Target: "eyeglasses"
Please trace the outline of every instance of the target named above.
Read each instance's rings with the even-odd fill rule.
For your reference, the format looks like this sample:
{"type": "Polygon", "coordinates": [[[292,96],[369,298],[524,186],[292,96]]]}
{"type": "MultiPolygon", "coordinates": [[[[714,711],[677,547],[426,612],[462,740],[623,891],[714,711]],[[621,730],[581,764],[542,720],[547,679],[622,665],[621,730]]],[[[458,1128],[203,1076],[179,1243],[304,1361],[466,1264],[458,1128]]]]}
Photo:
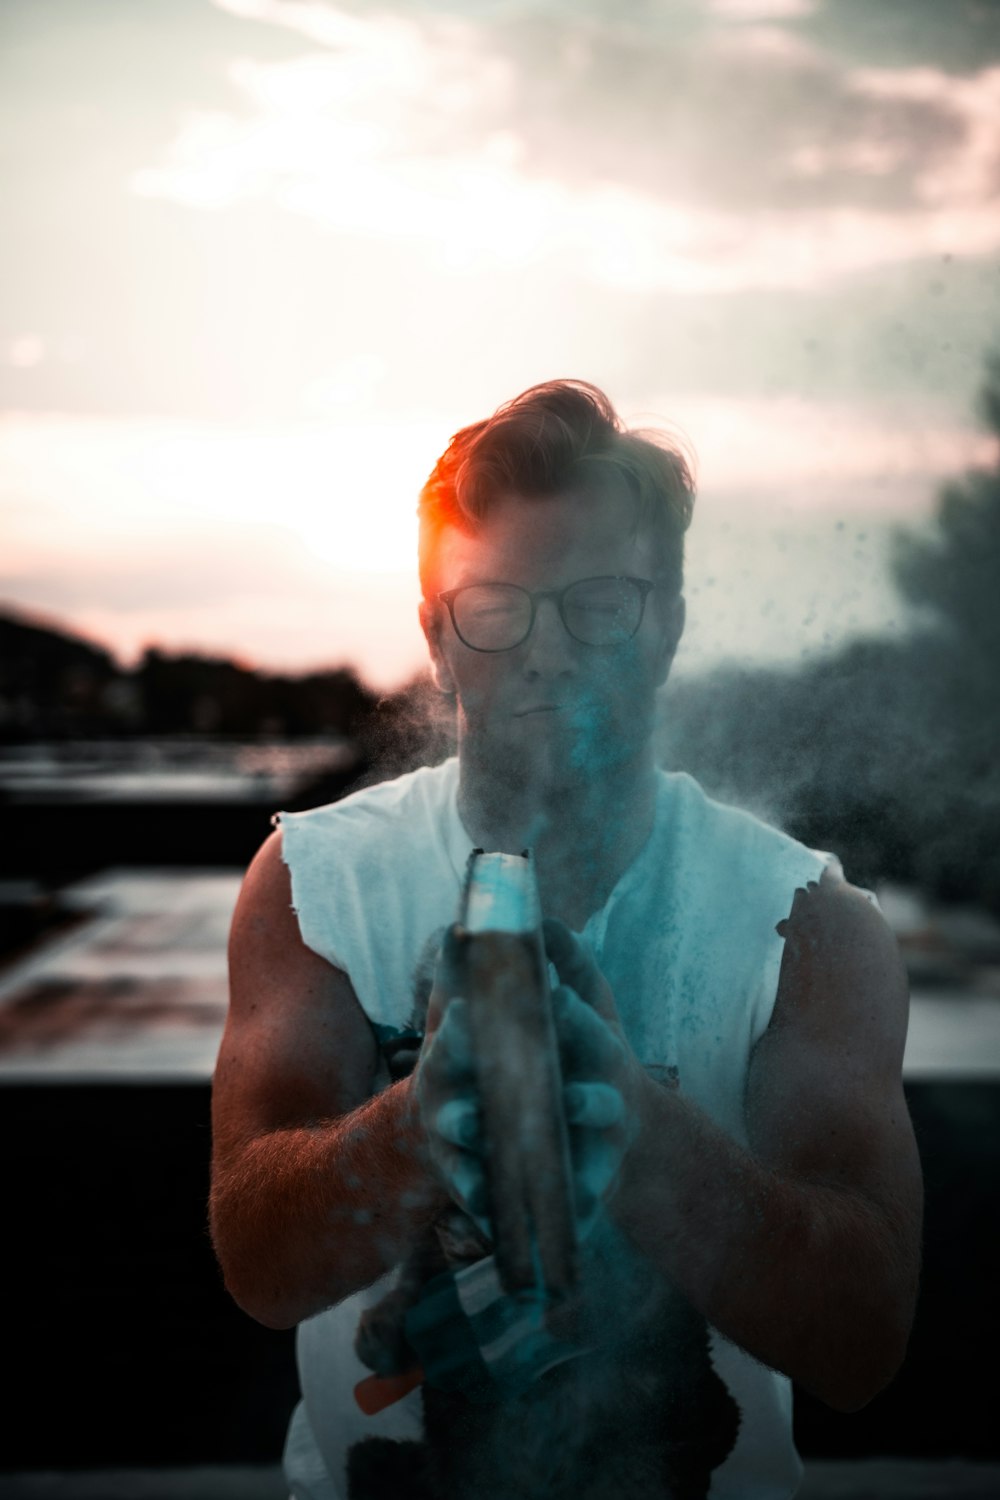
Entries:
{"type": "Polygon", "coordinates": [[[476,583],[440,593],[436,597],[447,606],[457,636],[468,647],[479,652],[499,652],[513,649],[524,642],[532,631],[538,601],[549,597],[555,601],[563,624],[572,639],[592,646],[618,646],[630,640],[639,630],[649,592],[662,585],[640,578],[608,576],[579,580],[560,590],[531,591],[505,583],[476,583]]]}

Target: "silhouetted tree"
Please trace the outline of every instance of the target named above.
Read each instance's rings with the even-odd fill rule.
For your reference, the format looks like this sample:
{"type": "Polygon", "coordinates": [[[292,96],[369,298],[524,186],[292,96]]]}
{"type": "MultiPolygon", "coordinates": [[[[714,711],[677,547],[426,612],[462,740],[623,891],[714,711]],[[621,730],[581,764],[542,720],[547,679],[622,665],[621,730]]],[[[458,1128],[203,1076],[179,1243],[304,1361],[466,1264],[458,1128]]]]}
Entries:
{"type": "Polygon", "coordinates": [[[894,572],[899,588],[923,624],[913,642],[927,671],[921,723],[925,734],[923,823],[924,855],[936,886],[954,894],[974,894],[1000,910],[1000,356],[988,360],[986,382],[980,398],[980,412],[998,445],[993,462],[944,487],[930,531],[898,531],[895,538],[894,572]]]}
{"type": "Polygon", "coordinates": [[[71,736],[99,732],[108,713],[105,695],[118,674],[109,652],[77,636],[10,612],[0,614],[0,735],[11,739],[31,735],[71,736]]]}
{"type": "Polygon", "coordinates": [[[767,669],[729,665],[696,679],[681,679],[669,686],[663,702],[659,757],[670,768],[690,770],[712,796],[750,809],[810,844],[837,852],[851,880],[865,884],[889,876],[902,880],[915,878],[915,843],[909,770],[922,754],[919,703],[923,685],[906,649],[893,641],[855,640],[836,653],[803,666],[767,669]]]}
{"type": "Polygon", "coordinates": [[[997,441],[997,456],[991,466],[970,473],[944,487],[931,531],[898,530],[895,536],[893,568],[898,587],[910,604],[927,619],[943,645],[951,650],[950,667],[960,692],[951,694],[951,702],[966,721],[996,720],[1000,714],[1000,356],[989,361],[987,382],[980,399],[981,412],[997,441]]]}
{"type": "Polygon", "coordinates": [[[379,700],[350,667],[341,666],[300,675],[265,673],[227,658],[192,652],[170,653],[156,647],[147,648],[137,669],[124,672],[107,650],[60,629],[23,618],[15,613],[0,612],[0,740],[17,741],[51,735],[66,739],[142,734],[307,737],[328,735],[359,738],[379,700]]]}
{"type": "Polygon", "coordinates": [[[330,734],[354,737],[360,732],[376,702],[375,695],[361,683],[353,669],[342,667],[297,676],[263,673],[228,659],[192,654],[168,655],[155,648],[147,649],[137,675],[143,700],[145,728],[154,733],[190,732],[227,735],[260,734],[296,737],[330,734]]]}
{"type": "MultiPolygon", "coordinates": [[[[894,577],[913,610],[913,629],[907,638],[856,640],[828,656],[789,670],[725,667],[698,679],[670,683],[665,699],[659,751],[665,764],[692,771],[714,796],[750,807],[813,845],[833,849],[842,857],[849,877],[864,884],[888,877],[912,881],[941,896],[977,900],[1000,912],[1000,460],[945,486],[931,528],[899,530],[895,536],[894,577]]],[[[980,408],[992,433],[1000,440],[1000,359],[990,362],[980,408]]]]}

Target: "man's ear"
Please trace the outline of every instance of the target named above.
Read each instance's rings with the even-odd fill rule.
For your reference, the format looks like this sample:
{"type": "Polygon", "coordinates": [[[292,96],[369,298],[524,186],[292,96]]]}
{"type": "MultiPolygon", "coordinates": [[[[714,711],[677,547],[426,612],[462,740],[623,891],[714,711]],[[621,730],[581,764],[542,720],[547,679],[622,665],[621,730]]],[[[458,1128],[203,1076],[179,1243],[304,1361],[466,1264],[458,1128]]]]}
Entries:
{"type": "Polygon", "coordinates": [[[662,650],[657,685],[661,686],[666,682],[684,629],[686,617],[686,603],[683,594],[678,594],[665,606],[663,620],[662,650]]]}
{"type": "Polygon", "coordinates": [[[428,647],[430,657],[432,676],[436,687],[444,694],[451,696],[456,695],[456,687],[441,646],[442,610],[438,604],[424,599],[419,606],[419,619],[428,647]]]}

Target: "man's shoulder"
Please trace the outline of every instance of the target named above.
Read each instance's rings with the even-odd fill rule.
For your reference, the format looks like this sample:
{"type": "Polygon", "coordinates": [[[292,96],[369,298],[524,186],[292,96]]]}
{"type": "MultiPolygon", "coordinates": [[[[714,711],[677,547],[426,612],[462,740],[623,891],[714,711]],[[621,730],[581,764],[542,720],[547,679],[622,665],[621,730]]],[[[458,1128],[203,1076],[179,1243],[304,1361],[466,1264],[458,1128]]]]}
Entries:
{"type": "Polygon", "coordinates": [[[812,872],[828,865],[840,868],[835,856],[824,851],[811,849],[772,821],[774,814],[729,802],[709,794],[693,776],[685,772],[661,772],[661,792],[669,812],[664,822],[672,848],[692,874],[699,869],[708,880],[723,873],[748,879],[763,876],[769,869],[783,878],[790,870],[812,872]]]}
{"type": "Polygon", "coordinates": [[[338,800],[298,812],[281,812],[275,815],[275,823],[285,829],[326,830],[339,822],[390,819],[406,815],[408,811],[420,809],[432,816],[445,810],[453,794],[457,779],[457,761],[453,758],[433,767],[422,766],[393,778],[376,781],[355,788],[338,800]]]}
{"type": "Polygon", "coordinates": [[[386,993],[409,994],[408,973],[425,932],[447,921],[454,906],[456,877],[449,859],[447,838],[452,772],[446,763],[356,790],[339,801],[301,812],[281,815],[281,855],[291,874],[292,900],[305,944],[350,978],[363,1009],[370,1018],[382,1017],[388,1002],[381,993],[379,977],[388,966],[393,980],[383,985],[386,993]]]}
{"type": "Polygon", "coordinates": [[[794,843],[794,839],[779,827],[773,810],[751,807],[711,795],[689,772],[660,770],[661,791],[673,809],[675,822],[703,831],[711,826],[736,838],[794,843]]]}

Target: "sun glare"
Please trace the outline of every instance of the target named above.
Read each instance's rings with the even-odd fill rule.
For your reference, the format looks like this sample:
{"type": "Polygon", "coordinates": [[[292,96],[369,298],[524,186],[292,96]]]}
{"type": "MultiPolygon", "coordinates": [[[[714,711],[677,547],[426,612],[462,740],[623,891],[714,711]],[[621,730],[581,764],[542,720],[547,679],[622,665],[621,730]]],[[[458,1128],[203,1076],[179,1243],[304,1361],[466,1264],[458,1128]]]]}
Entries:
{"type": "Polygon", "coordinates": [[[416,541],[415,496],[438,435],[389,423],[337,429],[170,435],[151,442],[143,460],[145,486],[216,521],[277,523],[295,535],[312,558],[331,563],[341,572],[389,573],[412,568],[416,541]]]}
{"type": "MultiPolygon", "coordinates": [[[[452,274],[472,275],[570,262],[593,283],[637,294],[665,291],[688,295],[729,294],[752,288],[813,289],[866,270],[940,254],[989,255],[1000,245],[1000,218],[990,189],[1000,68],[961,81],[937,69],[856,69],[844,79],[861,115],[914,101],[935,104],[963,126],[916,182],[916,198],[906,208],[836,200],[762,206],[753,214],[597,177],[581,182],[529,164],[528,143],[516,112],[517,81],[508,61],[490,54],[473,26],[350,17],[329,6],[275,5],[272,0],[215,0],[225,9],[304,33],[319,49],[278,63],[236,58],[228,76],[247,104],[240,113],[188,110],[166,152],[131,177],[133,192],[206,210],[254,201],[309,219],[340,236],[408,245],[452,274]]],[[[839,145],[818,137],[789,145],[786,170],[804,184],[840,171],[878,177],[897,169],[903,142],[872,126],[839,145]]],[[[809,0],[718,0],[717,13],[749,20],[808,14],[809,0]]],[[[799,44],[781,29],[742,26],[724,34],[727,46],[791,47],[794,61],[799,44]]]]}
{"type": "Polygon", "coordinates": [[[20,493],[25,503],[11,517],[10,544],[21,555],[53,542],[51,527],[55,517],[66,545],[78,545],[83,553],[120,554],[130,546],[159,544],[167,535],[218,532],[220,527],[277,526],[295,537],[306,554],[345,573],[395,573],[413,569],[416,543],[416,503],[419,486],[448,435],[447,425],[376,422],[245,430],[163,422],[108,421],[99,423],[53,418],[4,422],[1,439],[9,493],[20,493]]]}

